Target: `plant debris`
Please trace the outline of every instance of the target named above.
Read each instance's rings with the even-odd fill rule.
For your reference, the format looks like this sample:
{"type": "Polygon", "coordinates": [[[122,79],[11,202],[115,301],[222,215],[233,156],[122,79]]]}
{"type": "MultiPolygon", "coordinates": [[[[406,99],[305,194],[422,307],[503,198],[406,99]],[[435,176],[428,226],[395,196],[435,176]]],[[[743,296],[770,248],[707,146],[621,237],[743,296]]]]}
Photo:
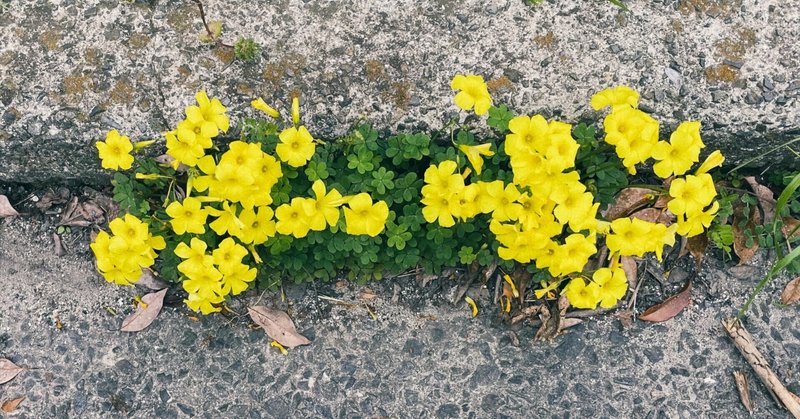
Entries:
{"type": "Polygon", "coordinates": [[[656,305],[649,308],[639,316],[640,320],[652,322],[662,322],[672,319],[691,303],[692,280],[690,279],[682,290],[675,295],[656,305]]]}
{"type": "Polygon", "coordinates": [[[167,289],[165,288],[160,291],[143,296],[135,311],[122,322],[122,326],[120,330],[126,332],[137,332],[142,330],[149,326],[159,314],[162,308],[167,289]]]}
{"type": "Polygon", "coordinates": [[[306,337],[297,332],[295,325],[287,313],[263,306],[256,306],[252,307],[248,307],[248,313],[253,321],[264,329],[268,336],[287,348],[293,348],[297,346],[306,345],[312,343],[306,337]]]}
{"type": "Polygon", "coordinates": [[[750,397],[749,386],[745,374],[737,370],[733,372],[734,380],[739,393],[741,402],[752,416],[753,410],[753,405],[750,397]]]}
{"type": "Polygon", "coordinates": [[[21,372],[25,369],[18,366],[9,360],[4,358],[0,358],[0,384],[3,384],[9,382],[21,372]]]}
{"type": "Polygon", "coordinates": [[[19,216],[19,214],[11,205],[8,199],[5,195],[0,194],[0,218],[12,217],[19,216]]]}
{"type": "Polygon", "coordinates": [[[10,413],[14,412],[25,398],[25,396],[21,397],[4,401],[0,405],[0,410],[6,413],[10,413]]]}
{"type": "Polygon", "coordinates": [[[800,277],[797,277],[788,283],[784,289],[781,296],[781,304],[787,305],[796,303],[800,301],[800,277]]]}

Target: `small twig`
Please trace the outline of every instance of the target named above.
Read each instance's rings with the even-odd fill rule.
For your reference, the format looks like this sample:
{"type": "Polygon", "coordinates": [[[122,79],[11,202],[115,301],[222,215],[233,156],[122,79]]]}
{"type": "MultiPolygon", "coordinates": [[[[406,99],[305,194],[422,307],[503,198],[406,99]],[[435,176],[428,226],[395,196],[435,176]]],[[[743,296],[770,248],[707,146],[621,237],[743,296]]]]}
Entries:
{"type": "Polygon", "coordinates": [[[588,318],[593,317],[600,314],[604,314],[609,312],[614,309],[608,309],[598,308],[600,309],[588,310],[578,310],[566,313],[563,318],[588,318]]]}
{"type": "Polygon", "coordinates": [[[214,37],[213,31],[210,28],[207,23],[203,5],[201,1],[202,0],[192,0],[198,5],[201,19],[202,22],[210,39],[213,39],[214,37]]]}
{"type": "Polygon", "coordinates": [[[503,280],[502,279],[502,275],[498,274],[496,276],[495,292],[494,295],[493,304],[497,305],[499,301],[500,289],[502,285],[503,280]]]}
{"type": "Polygon", "coordinates": [[[756,346],[752,335],[744,329],[743,325],[736,319],[729,319],[722,322],[724,329],[733,340],[734,344],[745,359],[751,366],[761,381],[780,401],[783,405],[796,419],[800,419],[800,398],[785,387],[778,376],[771,370],[767,361],[756,346]]]}

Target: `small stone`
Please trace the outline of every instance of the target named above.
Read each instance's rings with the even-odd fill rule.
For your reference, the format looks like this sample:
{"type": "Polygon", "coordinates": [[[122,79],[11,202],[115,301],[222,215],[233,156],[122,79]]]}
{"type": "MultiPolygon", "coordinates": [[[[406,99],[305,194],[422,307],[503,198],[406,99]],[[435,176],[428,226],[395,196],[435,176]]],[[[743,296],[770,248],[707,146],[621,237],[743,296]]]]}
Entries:
{"type": "Polygon", "coordinates": [[[403,352],[410,354],[412,356],[418,356],[422,354],[424,350],[424,346],[420,342],[419,340],[415,339],[410,339],[406,341],[406,342],[403,348],[403,352]]]}
{"type": "Polygon", "coordinates": [[[742,65],[743,67],[743,62],[725,59],[724,61],[723,59],[723,64],[733,67],[737,69],[741,69],[742,65]]]}
{"type": "Polygon", "coordinates": [[[747,94],[744,99],[744,102],[747,104],[753,105],[761,103],[762,100],[761,95],[755,95],[752,93],[747,93],[747,94]]]}
{"type": "Polygon", "coordinates": [[[456,418],[460,416],[460,410],[458,406],[454,404],[446,404],[440,406],[436,413],[436,417],[440,419],[443,418],[456,418]]]}
{"type": "Polygon", "coordinates": [[[764,78],[764,79],[762,83],[763,87],[768,90],[774,90],[774,83],[768,78],[764,78]]]}
{"type": "Polygon", "coordinates": [[[687,377],[691,376],[688,370],[684,368],[675,367],[671,367],[669,370],[672,375],[677,375],[687,377]]]}
{"type": "Polygon", "coordinates": [[[663,351],[659,348],[646,348],[643,352],[644,354],[648,359],[651,363],[656,363],[662,360],[664,356],[663,351]]]}
{"type": "Polygon", "coordinates": [[[701,355],[693,355],[690,360],[690,365],[694,368],[698,369],[705,366],[707,362],[705,357],[701,355]]]}
{"type": "Polygon", "coordinates": [[[177,407],[186,415],[190,416],[191,417],[195,416],[195,411],[193,408],[182,403],[177,403],[177,407]]]}
{"type": "Polygon", "coordinates": [[[776,95],[774,92],[770,91],[767,91],[762,94],[762,98],[763,98],[765,102],[770,102],[775,99],[776,95]]]}

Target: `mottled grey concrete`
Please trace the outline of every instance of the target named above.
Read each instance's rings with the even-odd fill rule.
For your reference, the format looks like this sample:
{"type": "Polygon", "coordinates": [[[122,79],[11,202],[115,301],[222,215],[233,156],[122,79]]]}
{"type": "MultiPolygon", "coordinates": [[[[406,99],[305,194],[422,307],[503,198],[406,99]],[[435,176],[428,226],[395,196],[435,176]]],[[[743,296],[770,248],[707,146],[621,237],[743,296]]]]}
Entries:
{"type": "MultiPolygon", "coordinates": [[[[168,294],[169,304],[149,328],[135,335],[118,331],[123,318],[133,310],[133,295],[143,291],[106,284],[93,270],[84,231],[65,236],[71,253],[60,259],[52,254],[49,238],[53,228],[27,218],[0,223],[0,356],[30,369],[0,388],[0,401],[25,396],[14,417],[21,418],[229,418],[374,418],[502,418],[540,417],[549,418],[750,418],[741,405],[731,375],[734,370],[746,371],[758,418],[786,418],[722,332],[719,321],[733,313],[762,273],[766,260],[757,256],[753,266],[727,268],[712,259],[702,266],[691,306],[674,320],[657,325],[638,322],[626,330],[611,315],[590,320],[549,343],[532,342],[535,328],[525,323],[515,328],[520,346],[514,345],[511,329],[500,322],[484,288],[469,290],[481,307],[481,314],[473,320],[464,306],[453,307],[446,301],[457,285],[451,280],[436,280],[422,289],[411,278],[370,284],[378,297],[370,302],[378,318],[372,321],[365,310],[334,305],[318,298],[319,294],[359,303],[360,286],[324,284],[288,287],[286,304],[276,295],[252,293],[232,304],[233,311],[246,313],[245,304],[259,303],[290,310],[299,330],[313,341],[311,345],[294,349],[286,357],[271,349],[263,332],[252,328],[246,315],[229,318],[217,315],[191,320],[191,313],[180,304],[181,294],[168,294]]],[[[795,393],[800,391],[798,307],[779,309],[774,303],[786,278],[779,278],[760,296],[745,323],[774,369],[795,393]]],[[[640,293],[640,305],[665,298],[652,279],[640,293]]],[[[673,293],[680,284],[667,284],[665,293],[673,293]]]]}
{"type": "MultiPolygon", "coordinates": [[[[190,0],[84,0],[12,0],[0,13],[0,181],[22,182],[75,180],[101,184],[107,175],[100,172],[93,143],[114,127],[137,140],[157,136],[177,123],[196,90],[204,88],[230,106],[235,121],[251,113],[246,104],[257,95],[285,110],[291,91],[302,92],[304,118],[315,136],[330,137],[344,134],[350,125],[363,120],[388,129],[441,128],[455,113],[448,82],[455,72],[474,72],[494,80],[496,101],[523,113],[539,113],[568,120],[599,117],[588,106],[588,97],[598,89],[625,82],[643,92],[642,106],[663,122],[664,136],[682,119],[701,119],[708,144],[724,149],[730,162],[738,162],[798,134],[800,83],[800,0],[693,0],[629,1],[631,12],[623,12],[605,2],[548,1],[535,7],[523,0],[317,1],[282,0],[278,1],[204,0],[209,18],[225,21],[224,41],[231,43],[239,36],[250,36],[264,47],[257,63],[231,62],[231,52],[199,44],[201,25],[196,8],[190,0]]],[[[761,164],[780,162],[799,165],[791,153],[779,153],[761,164]]]]}

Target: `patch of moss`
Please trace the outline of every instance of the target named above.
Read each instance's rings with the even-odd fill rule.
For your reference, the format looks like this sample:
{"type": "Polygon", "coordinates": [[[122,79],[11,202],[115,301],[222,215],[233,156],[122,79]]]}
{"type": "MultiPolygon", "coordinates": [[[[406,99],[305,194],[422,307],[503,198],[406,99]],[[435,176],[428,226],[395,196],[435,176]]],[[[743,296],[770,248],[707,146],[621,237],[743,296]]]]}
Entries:
{"type": "Polygon", "coordinates": [[[86,92],[90,87],[92,83],[92,79],[88,76],[78,73],[74,73],[65,77],[62,82],[62,86],[65,94],[69,96],[79,96],[86,92]]]}
{"type": "Polygon", "coordinates": [[[223,63],[227,65],[231,63],[235,58],[235,53],[234,49],[225,47],[217,47],[213,49],[214,55],[223,63]]]}
{"type": "Polygon", "coordinates": [[[724,64],[719,64],[719,65],[708,67],[704,70],[704,75],[706,79],[710,82],[714,83],[721,82],[731,82],[737,80],[739,76],[739,71],[734,67],[724,64]]]}
{"type": "Polygon", "coordinates": [[[368,60],[365,64],[365,73],[368,80],[373,82],[386,77],[386,73],[385,66],[381,61],[375,60],[368,60]]]}
{"type": "Polygon", "coordinates": [[[109,98],[112,103],[119,104],[130,104],[135,96],[135,92],[133,84],[124,77],[116,80],[113,87],[109,93],[109,98]]]}
{"type": "Polygon", "coordinates": [[[58,48],[58,44],[62,37],[61,33],[55,30],[47,30],[39,35],[39,42],[43,47],[49,51],[53,51],[58,48]]]}
{"type": "Polygon", "coordinates": [[[186,5],[185,6],[179,7],[175,9],[167,15],[167,25],[176,32],[184,33],[192,29],[195,21],[200,22],[199,16],[199,12],[196,6],[186,5]]]}
{"type": "Polygon", "coordinates": [[[403,80],[392,83],[389,90],[385,95],[400,109],[407,110],[411,99],[411,83],[405,80],[403,80]]]}
{"type": "Polygon", "coordinates": [[[715,46],[719,55],[726,59],[734,61],[739,61],[743,60],[745,55],[756,43],[757,38],[755,33],[752,29],[746,28],[738,28],[732,36],[721,40],[716,43],[715,46]]]}
{"type": "Polygon", "coordinates": [[[728,17],[741,6],[741,0],[681,0],[679,7],[680,12],[684,14],[689,14],[694,13],[706,15],[712,17],[728,17]]]}
{"type": "Polygon", "coordinates": [[[285,70],[280,64],[272,63],[266,64],[262,73],[263,79],[274,86],[279,86],[286,74],[285,70]]]}
{"type": "Polygon", "coordinates": [[[538,35],[533,38],[533,42],[542,48],[551,49],[554,47],[557,42],[557,39],[552,31],[548,31],[548,32],[542,35],[538,35]]]}
{"type": "Polygon", "coordinates": [[[487,87],[490,92],[495,93],[502,91],[508,91],[513,89],[514,85],[512,81],[504,75],[501,77],[487,81],[487,87]]]}
{"type": "Polygon", "coordinates": [[[134,33],[128,40],[128,46],[133,49],[141,49],[148,45],[151,39],[148,35],[141,33],[134,33]]]}

